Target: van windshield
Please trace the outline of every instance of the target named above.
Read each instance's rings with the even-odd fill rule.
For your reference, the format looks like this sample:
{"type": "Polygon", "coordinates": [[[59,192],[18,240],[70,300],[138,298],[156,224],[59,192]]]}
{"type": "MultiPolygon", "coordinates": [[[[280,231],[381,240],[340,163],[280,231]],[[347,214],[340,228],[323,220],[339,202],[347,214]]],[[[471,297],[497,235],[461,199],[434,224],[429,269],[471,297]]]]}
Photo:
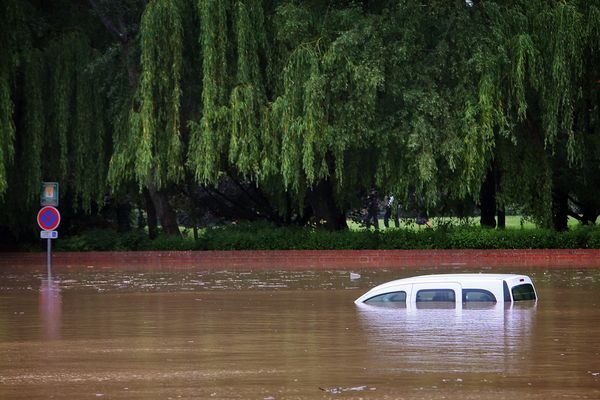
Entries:
{"type": "Polygon", "coordinates": [[[523,284],[513,287],[512,290],[513,301],[536,300],[536,297],[534,289],[532,285],[528,283],[529,284],[523,284]]]}

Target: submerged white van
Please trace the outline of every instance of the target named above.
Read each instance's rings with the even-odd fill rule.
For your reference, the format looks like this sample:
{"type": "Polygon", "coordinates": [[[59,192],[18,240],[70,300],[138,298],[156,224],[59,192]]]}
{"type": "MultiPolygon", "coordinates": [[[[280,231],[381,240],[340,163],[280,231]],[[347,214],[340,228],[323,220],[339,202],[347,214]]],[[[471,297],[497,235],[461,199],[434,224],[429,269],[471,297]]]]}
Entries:
{"type": "Polygon", "coordinates": [[[471,273],[469,274],[442,274],[418,276],[391,281],[375,287],[355,300],[355,304],[370,304],[375,305],[393,303],[400,306],[404,304],[408,306],[446,305],[453,306],[452,308],[462,308],[462,304],[473,303],[482,303],[493,304],[503,302],[515,302],[537,299],[537,294],[532,281],[528,276],[512,274],[487,274],[471,273]]]}

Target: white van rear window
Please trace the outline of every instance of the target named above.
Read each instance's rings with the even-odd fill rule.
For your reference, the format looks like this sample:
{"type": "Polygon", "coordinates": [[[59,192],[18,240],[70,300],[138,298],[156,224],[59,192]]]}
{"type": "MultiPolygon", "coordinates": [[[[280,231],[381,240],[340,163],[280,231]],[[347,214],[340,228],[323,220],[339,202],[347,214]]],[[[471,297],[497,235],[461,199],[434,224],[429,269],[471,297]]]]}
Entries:
{"type": "Polygon", "coordinates": [[[455,302],[455,294],[454,290],[450,289],[426,289],[417,291],[416,302],[455,302]]]}

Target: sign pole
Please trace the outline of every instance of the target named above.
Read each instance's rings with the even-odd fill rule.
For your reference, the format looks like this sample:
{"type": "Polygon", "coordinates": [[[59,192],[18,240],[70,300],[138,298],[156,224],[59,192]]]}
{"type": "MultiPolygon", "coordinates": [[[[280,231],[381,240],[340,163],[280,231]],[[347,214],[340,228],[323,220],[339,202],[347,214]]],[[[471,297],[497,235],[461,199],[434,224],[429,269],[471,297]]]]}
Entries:
{"type": "Polygon", "coordinates": [[[47,268],[48,278],[49,280],[51,276],[52,258],[52,252],[51,247],[52,247],[50,238],[48,238],[47,241],[47,268]]]}

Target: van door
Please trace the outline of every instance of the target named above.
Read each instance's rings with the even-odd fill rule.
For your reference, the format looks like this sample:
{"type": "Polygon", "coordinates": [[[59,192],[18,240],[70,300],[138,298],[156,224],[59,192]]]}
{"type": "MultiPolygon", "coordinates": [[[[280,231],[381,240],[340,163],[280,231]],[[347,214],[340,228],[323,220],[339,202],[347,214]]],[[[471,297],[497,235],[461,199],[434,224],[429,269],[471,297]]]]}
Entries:
{"type": "Polygon", "coordinates": [[[411,296],[411,305],[419,309],[462,309],[462,288],[460,284],[456,282],[433,282],[431,283],[413,284],[411,296]]]}

